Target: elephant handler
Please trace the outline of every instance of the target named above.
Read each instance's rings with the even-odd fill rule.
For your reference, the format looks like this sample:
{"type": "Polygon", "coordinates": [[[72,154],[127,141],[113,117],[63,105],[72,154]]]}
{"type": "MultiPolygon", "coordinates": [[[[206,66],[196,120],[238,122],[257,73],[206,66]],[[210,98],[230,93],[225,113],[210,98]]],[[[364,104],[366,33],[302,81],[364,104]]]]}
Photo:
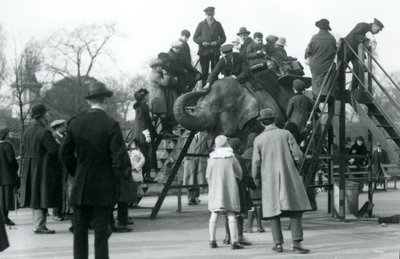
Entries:
{"type": "Polygon", "coordinates": [[[272,249],[279,254],[283,252],[282,244],[284,243],[280,219],[282,217],[290,217],[290,222],[292,238],[292,243],[290,250],[297,253],[308,253],[311,251],[300,246],[303,240],[302,217],[303,212],[311,209],[304,185],[300,175],[296,167],[295,160],[300,162],[303,158],[303,155],[293,136],[289,131],[277,128],[275,124],[276,115],[275,111],[270,108],[266,108],[261,111],[258,119],[265,128],[263,132],[255,138],[253,152],[252,171],[252,175],[257,186],[261,183],[263,217],[270,220],[271,229],[275,245],[272,249]]]}
{"type": "Polygon", "coordinates": [[[151,73],[149,77],[150,83],[150,87],[149,104],[150,112],[157,118],[161,119],[162,130],[160,134],[162,138],[176,138],[177,136],[172,133],[172,128],[176,123],[175,118],[173,112],[173,108],[174,102],[177,96],[176,92],[175,87],[177,81],[175,77],[170,76],[167,70],[163,69],[163,63],[161,59],[156,59],[150,62],[150,66],[152,69],[151,73]]]}
{"type": "Polygon", "coordinates": [[[204,90],[208,90],[211,84],[218,79],[218,75],[221,73],[226,77],[232,77],[238,80],[242,84],[243,84],[250,80],[254,80],[248,64],[246,59],[243,55],[239,53],[233,52],[233,44],[226,44],[220,48],[222,53],[223,53],[223,57],[219,61],[218,63],[209,76],[207,80],[207,84],[204,86],[204,90]]]}

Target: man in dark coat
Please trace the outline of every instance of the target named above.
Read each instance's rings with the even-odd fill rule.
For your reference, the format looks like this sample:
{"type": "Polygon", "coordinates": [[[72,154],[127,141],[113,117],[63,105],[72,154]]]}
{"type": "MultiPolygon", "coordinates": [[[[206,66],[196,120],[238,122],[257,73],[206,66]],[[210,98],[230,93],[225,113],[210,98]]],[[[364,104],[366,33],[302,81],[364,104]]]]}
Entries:
{"type": "Polygon", "coordinates": [[[204,89],[208,89],[212,83],[218,79],[218,75],[221,73],[226,77],[233,77],[237,79],[242,85],[247,81],[253,78],[250,69],[246,60],[244,56],[239,53],[233,52],[233,44],[225,44],[221,49],[224,55],[219,61],[217,65],[209,76],[207,80],[207,84],[205,85],[204,89]]]}
{"type": "MultiPolygon", "coordinates": [[[[352,52],[349,48],[346,52],[346,63],[351,62],[353,66],[353,70],[357,75],[362,75],[364,70],[360,64],[357,57],[353,52],[358,53],[358,47],[360,43],[364,44],[368,43],[366,36],[367,33],[370,32],[373,34],[379,33],[385,26],[379,20],[375,18],[373,23],[367,23],[363,22],[356,25],[345,38],[345,39],[353,50],[352,52]]],[[[353,75],[351,86],[351,89],[354,90],[358,88],[359,83],[356,77],[353,75]]]]}
{"type": "Polygon", "coordinates": [[[89,92],[86,97],[91,107],[87,112],[71,120],[68,127],[66,136],[61,146],[60,155],[61,161],[68,171],[74,177],[71,198],[71,203],[74,209],[74,258],[88,258],[88,229],[92,218],[95,228],[95,258],[108,258],[108,239],[111,234],[110,222],[113,208],[118,198],[119,180],[122,175],[129,174],[131,165],[118,122],[105,113],[108,103],[108,99],[113,93],[107,89],[103,83],[93,81],[89,86],[89,92]]]}
{"type": "Polygon", "coordinates": [[[250,33],[251,32],[247,30],[246,27],[242,27],[238,30],[240,31],[236,35],[240,37],[242,43],[240,46],[240,48],[239,53],[243,55],[245,57],[247,57],[247,51],[248,47],[252,42],[253,44],[253,40],[250,36],[249,38],[250,33]]]}
{"type": "MultiPolygon", "coordinates": [[[[330,34],[331,28],[327,19],[321,19],[314,24],[320,29],[318,33],[313,36],[306,50],[305,57],[306,60],[309,59],[309,64],[312,76],[312,92],[315,99],[323,87],[321,95],[322,102],[324,101],[330,89],[323,84],[325,78],[331,65],[334,66],[331,71],[330,76],[330,80],[325,81],[328,85],[333,78],[335,70],[335,64],[333,63],[336,56],[337,47],[335,38],[330,34]]],[[[330,95],[330,96],[334,96],[335,92],[333,88],[330,95]]]]}
{"type": "Polygon", "coordinates": [[[303,133],[308,119],[310,114],[313,107],[313,103],[311,99],[304,95],[305,84],[301,79],[297,79],[293,81],[293,88],[295,95],[289,99],[286,114],[288,120],[288,124],[291,124],[295,127],[288,127],[288,128],[296,139],[298,145],[303,139],[303,133]]]}
{"type": "Polygon", "coordinates": [[[20,180],[18,174],[19,165],[16,159],[14,147],[13,143],[6,137],[9,135],[10,129],[7,127],[0,129],[0,214],[3,214],[4,221],[6,225],[11,226],[16,224],[8,217],[10,210],[18,209],[15,206],[15,190],[20,187],[20,180]]]}
{"type": "Polygon", "coordinates": [[[186,30],[184,30],[181,32],[181,36],[179,39],[180,42],[182,42],[182,48],[181,53],[186,62],[192,64],[192,55],[190,52],[190,48],[188,43],[187,43],[190,37],[190,31],[186,30]]]}
{"type": "Polygon", "coordinates": [[[384,176],[383,173],[381,166],[381,164],[388,164],[389,162],[389,158],[387,152],[383,149],[382,148],[380,143],[376,143],[376,150],[373,152],[372,157],[372,169],[375,176],[376,177],[382,177],[384,176]]]}
{"type": "Polygon", "coordinates": [[[253,36],[254,40],[247,48],[246,57],[249,63],[250,68],[251,67],[255,65],[265,63],[266,61],[266,52],[263,43],[263,34],[259,32],[255,32],[253,36]]]}
{"type": "Polygon", "coordinates": [[[171,44],[171,48],[168,53],[171,64],[171,75],[177,78],[177,94],[178,96],[182,94],[192,90],[197,82],[201,77],[200,72],[196,70],[190,62],[188,62],[187,58],[183,52],[183,45],[182,41],[176,41],[171,44]]]}
{"type": "Polygon", "coordinates": [[[200,63],[202,70],[202,75],[203,85],[205,85],[208,77],[210,65],[211,62],[211,70],[213,70],[218,62],[220,54],[220,48],[224,42],[225,44],[226,38],[225,33],[222,26],[219,22],[214,19],[215,11],[215,7],[207,7],[204,11],[206,14],[206,19],[199,23],[194,34],[193,39],[199,46],[198,54],[200,58],[200,63]]]}
{"type": "Polygon", "coordinates": [[[31,116],[34,120],[32,125],[26,130],[23,137],[22,156],[23,160],[21,198],[21,207],[29,207],[33,209],[33,221],[34,226],[33,231],[37,234],[54,234],[56,231],[47,229],[46,224],[46,220],[47,208],[53,208],[58,206],[62,193],[60,188],[61,174],[62,174],[60,164],[57,158],[59,147],[52,135],[51,129],[48,124],[48,109],[42,104],[37,104],[32,107],[32,112],[31,116]]]}
{"type": "Polygon", "coordinates": [[[156,136],[156,130],[152,123],[151,119],[148,105],[149,97],[149,92],[145,89],[142,88],[135,92],[134,97],[136,101],[133,107],[135,110],[135,120],[133,126],[132,134],[137,143],[139,149],[145,158],[145,163],[143,167],[143,175],[144,181],[148,182],[153,180],[150,173],[152,169],[157,169],[156,148],[154,143],[156,136]]]}

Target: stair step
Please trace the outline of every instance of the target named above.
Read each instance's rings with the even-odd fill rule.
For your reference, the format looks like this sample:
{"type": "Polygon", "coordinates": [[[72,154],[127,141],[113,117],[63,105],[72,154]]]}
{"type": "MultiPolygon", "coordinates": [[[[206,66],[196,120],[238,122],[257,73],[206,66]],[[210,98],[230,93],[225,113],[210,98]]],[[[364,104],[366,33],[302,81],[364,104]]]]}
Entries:
{"type": "Polygon", "coordinates": [[[378,125],[380,124],[376,125],[377,127],[388,128],[393,128],[393,126],[389,125],[378,125]]]}
{"type": "Polygon", "coordinates": [[[400,140],[400,137],[386,137],[386,139],[400,140]]]}
{"type": "Polygon", "coordinates": [[[370,116],[380,116],[384,117],[384,115],[380,113],[366,113],[370,116]]]}

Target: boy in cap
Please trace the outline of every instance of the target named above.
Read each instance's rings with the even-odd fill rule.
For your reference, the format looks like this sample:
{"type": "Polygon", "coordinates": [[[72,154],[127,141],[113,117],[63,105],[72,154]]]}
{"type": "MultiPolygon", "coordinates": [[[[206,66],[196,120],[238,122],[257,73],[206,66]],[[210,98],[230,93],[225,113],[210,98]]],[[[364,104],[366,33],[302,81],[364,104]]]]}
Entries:
{"type": "Polygon", "coordinates": [[[283,75],[287,74],[288,71],[287,70],[284,65],[293,61],[298,60],[294,57],[288,56],[286,50],[285,51],[286,42],[286,38],[282,37],[279,37],[275,44],[275,53],[273,57],[274,60],[277,64],[280,70],[280,73],[283,75]]]}
{"type": "Polygon", "coordinates": [[[263,43],[263,34],[260,32],[255,32],[253,36],[254,40],[247,48],[247,57],[249,64],[250,67],[261,63],[265,63],[266,61],[266,52],[263,43]]]}
{"type": "MultiPolygon", "coordinates": [[[[353,66],[353,70],[357,75],[359,77],[365,72],[357,57],[353,52],[358,53],[358,44],[368,44],[368,40],[366,36],[368,32],[375,34],[379,33],[384,27],[383,23],[374,17],[374,21],[371,23],[367,23],[363,22],[356,25],[345,38],[345,39],[353,50],[353,51],[350,50],[346,51],[346,58],[345,62],[347,63],[351,62],[353,66]]],[[[351,88],[353,90],[357,89],[359,84],[357,78],[353,75],[352,79],[351,88]]]]}
{"type": "Polygon", "coordinates": [[[193,37],[194,42],[198,44],[199,46],[198,54],[200,58],[200,63],[202,70],[202,74],[203,86],[205,85],[208,77],[210,65],[211,63],[211,70],[213,70],[218,62],[220,54],[220,48],[226,40],[225,32],[220,22],[216,21],[214,17],[215,13],[215,7],[207,7],[204,11],[206,15],[206,19],[200,22],[197,27],[193,37]]]}
{"type": "Polygon", "coordinates": [[[313,107],[313,103],[311,99],[310,99],[304,95],[305,85],[303,81],[299,79],[295,79],[293,82],[293,90],[295,95],[290,98],[288,104],[286,114],[288,120],[287,124],[291,124],[292,125],[287,125],[287,129],[289,129],[295,137],[298,144],[302,141],[304,137],[302,136],[309,116],[313,107]]]}
{"type": "Polygon", "coordinates": [[[220,48],[222,53],[223,53],[223,57],[219,60],[217,65],[207,79],[207,83],[204,87],[205,90],[209,89],[213,82],[217,80],[220,73],[221,73],[226,77],[232,77],[238,80],[242,84],[252,78],[252,75],[247,62],[244,56],[239,53],[233,52],[233,44],[226,44],[220,48]]]}

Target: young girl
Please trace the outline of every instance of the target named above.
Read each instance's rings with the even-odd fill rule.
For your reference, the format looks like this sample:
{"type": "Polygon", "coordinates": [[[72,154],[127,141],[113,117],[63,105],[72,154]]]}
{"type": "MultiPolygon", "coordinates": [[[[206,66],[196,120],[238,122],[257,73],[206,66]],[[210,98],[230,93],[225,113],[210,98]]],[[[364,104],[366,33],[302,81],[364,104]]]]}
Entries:
{"type": "Polygon", "coordinates": [[[235,157],[232,148],[228,145],[228,140],[225,136],[221,135],[216,137],[215,142],[215,151],[210,154],[206,174],[206,178],[209,185],[208,204],[208,208],[211,212],[209,223],[210,241],[210,248],[217,248],[216,237],[216,224],[219,213],[226,213],[228,218],[230,233],[232,241],[231,245],[232,249],[240,249],[244,247],[238,243],[237,224],[235,214],[240,212],[240,203],[239,192],[237,183],[237,179],[241,180],[242,176],[242,171],[239,162],[235,157]]]}
{"type": "Polygon", "coordinates": [[[145,157],[137,147],[137,143],[135,139],[133,139],[128,148],[128,152],[132,166],[132,176],[134,183],[134,189],[136,192],[135,198],[133,204],[134,208],[138,203],[138,195],[140,195],[139,191],[138,191],[140,183],[143,182],[143,178],[142,169],[145,163],[145,157]]]}

